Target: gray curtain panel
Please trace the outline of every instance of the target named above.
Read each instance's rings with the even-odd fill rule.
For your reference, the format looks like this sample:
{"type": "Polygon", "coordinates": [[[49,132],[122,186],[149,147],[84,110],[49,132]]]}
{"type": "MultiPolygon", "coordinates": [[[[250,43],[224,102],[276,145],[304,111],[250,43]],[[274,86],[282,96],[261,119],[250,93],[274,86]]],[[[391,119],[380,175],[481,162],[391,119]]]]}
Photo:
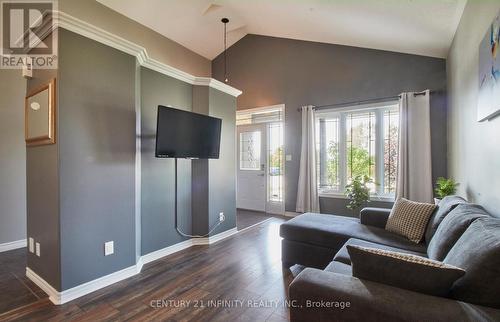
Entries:
{"type": "Polygon", "coordinates": [[[319,212],[319,201],[317,185],[316,166],[315,124],[315,118],[314,107],[309,105],[301,107],[302,119],[302,130],[301,151],[297,198],[296,207],[296,211],[300,213],[309,212],[319,212]]]}
{"type": "Polygon", "coordinates": [[[397,198],[405,198],[414,201],[432,203],[433,199],[432,171],[431,162],[431,145],[430,122],[430,91],[426,90],[424,95],[416,95],[412,92],[406,93],[402,93],[399,103],[400,120],[399,137],[399,156],[397,176],[396,195],[397,198]]]}

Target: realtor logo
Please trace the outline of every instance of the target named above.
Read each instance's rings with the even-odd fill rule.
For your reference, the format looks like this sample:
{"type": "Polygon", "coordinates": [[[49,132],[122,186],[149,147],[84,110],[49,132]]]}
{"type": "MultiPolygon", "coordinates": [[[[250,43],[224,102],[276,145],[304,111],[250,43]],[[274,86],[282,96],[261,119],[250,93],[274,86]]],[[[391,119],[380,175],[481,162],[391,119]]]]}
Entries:
{"type": "Polygon", "coordinates": [[[21,69],[27,65],[31,68],[36,69],[52,69],[57,68],[57,39],[52,35],[54,23],[54,15],[56,11],[56,1],[3,1],[1,4],[1,15],[2,19],[1,28],[1,68],[12,69],[21,69]]]}

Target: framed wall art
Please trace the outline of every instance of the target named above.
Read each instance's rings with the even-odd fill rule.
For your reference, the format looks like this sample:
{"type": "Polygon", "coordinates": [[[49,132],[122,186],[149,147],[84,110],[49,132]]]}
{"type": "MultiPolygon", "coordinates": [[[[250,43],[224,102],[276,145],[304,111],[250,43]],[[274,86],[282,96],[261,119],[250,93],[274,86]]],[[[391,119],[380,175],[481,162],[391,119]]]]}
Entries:
{"type": "Polygon", "coordinates": [[[55,99],[56,81],[53,79],[33,91],[25,98],[25,140],[27,146],[32,146],[52,144],[56,143],[55,122],[56,101],[55,99]]]}

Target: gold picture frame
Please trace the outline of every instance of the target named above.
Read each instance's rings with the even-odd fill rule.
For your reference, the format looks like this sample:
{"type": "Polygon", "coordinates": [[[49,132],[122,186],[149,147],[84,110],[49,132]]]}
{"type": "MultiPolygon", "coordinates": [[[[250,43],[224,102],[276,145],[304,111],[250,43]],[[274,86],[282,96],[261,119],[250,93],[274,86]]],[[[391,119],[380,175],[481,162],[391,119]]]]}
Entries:
{"type": "Polygon", "coordinates": [[[56,110],[56,98],[55,94],[56,88],[56,80],[52,78],[49,82],[37,88],[28,94],[25,99],[25,140],[27,146],[33,146],[53,144],[56,142],[55,124],[56,110]]]}

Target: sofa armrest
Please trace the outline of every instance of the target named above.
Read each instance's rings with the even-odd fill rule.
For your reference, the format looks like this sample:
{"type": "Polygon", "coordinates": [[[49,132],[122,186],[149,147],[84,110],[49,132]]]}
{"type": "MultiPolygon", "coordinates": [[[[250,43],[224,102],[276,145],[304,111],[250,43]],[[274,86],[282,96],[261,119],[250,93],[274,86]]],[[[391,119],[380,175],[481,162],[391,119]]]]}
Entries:
{"type": "Polygon", "coordinates": [[[500,319],[500,310],[474,305],[445,298],[432,296],[360,279],[350,276],[306,267],[294,280],[290,285],[289,291],[290,305],[290,318],[291,322],[306,321],[362,321],[368,319],[372,321],[494,321],[500,319]]]}
{"type": "Polygon", "coordinates": [[[363,208],[360,212],[360,224],[368,225],[381,228],[385,228],[385,226],[391,211],[391,209],[379,208],[374,208],[369,207],[363,208]]]}

